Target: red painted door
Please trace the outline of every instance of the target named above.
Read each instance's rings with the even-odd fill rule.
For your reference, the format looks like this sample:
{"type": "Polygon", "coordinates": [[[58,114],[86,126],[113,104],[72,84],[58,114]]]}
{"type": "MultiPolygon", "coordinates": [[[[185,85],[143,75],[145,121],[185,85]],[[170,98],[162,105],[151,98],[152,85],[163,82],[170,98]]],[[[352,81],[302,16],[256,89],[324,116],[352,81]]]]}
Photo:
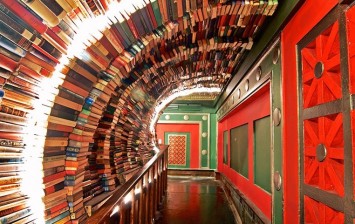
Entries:
{"type": "Polygon", "coordinates": [[[284,79],[285,125],[284,147],[285,151],[284,170],[285,207],[284,220],[289,223],[299,222],[304,223],[355,223],[354,182],[354,155],[353,142],[354,138],[353,117],[354,87],[352,83],[355,76],[352,70],[355,66],[352,61],[355,51],[352,45],[355,41],[353,33],[355,29],[355,9],[342,5],[337,5],[338,1],[306,1],[296,15],[285,29],[282,36],[282,40],[284,44],[283,53],[283,75],[284,79]],[[296,54],[287,51],[296,47],[296,54]],[[292,79],[297,81],[297,85],[292,83],[292,79]],[[298,109],[295,104],[298,96],[298,109]],[[295,136],[299,135],[298,142],[295,136]],[[298,115],[294,114],[298,111],[298,115]]]}
{"type": "Polygon", "coordinates": [[[190,167],[185,167],[188,168],[195,169],[201,167],[199,166],[200,162],[199,151],[200,146],[199,137],[200,128],[199,124],[188,124],[174,123],[175,124],[171,123],[167,124],[157,124],[156,129],[157,137],[158,141],[160,139],[162,143],[168,142],[165,138],[165,133],[175,133],[175,136],[180,136],[179,134],[180,132],[182,137],[185,133],[189,133],[189,142],[185,143],[189,145],[189,154],[185,156],[190,167]]]}

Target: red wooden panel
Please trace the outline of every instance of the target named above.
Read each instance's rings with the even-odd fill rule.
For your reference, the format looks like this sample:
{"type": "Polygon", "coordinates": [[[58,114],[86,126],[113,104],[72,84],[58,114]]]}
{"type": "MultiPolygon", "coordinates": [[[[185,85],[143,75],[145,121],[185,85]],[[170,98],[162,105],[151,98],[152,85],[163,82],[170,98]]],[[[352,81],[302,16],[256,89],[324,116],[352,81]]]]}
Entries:
{"type": "Polygon", "coordinates": [[[281,36],[282,56],[281,60],[282,64],[282,81],[283,121],[283,143],[282,148],[284,149],[283,160],[283,175],[284,205],[283,209],[284,217],[284,223],[299,223],[299,169],[298,158],[299,154],[298,131],[298,99],[297,82],[298,78],[297,73],[297,60],[296,47],[299,42],[333,7],[340,2],[337,0],[314,0],[312,1],[305,1],[301,7],[288,23],[282,32],[281,36]]]}
{"type": "MultiPolygon", "coordinates": [[[[353,180],[355,180],[355,161],[354,163],[355,157],[355,110],[352,110],[351,113],[351,123],[352,139],[352,144],[353,160],[353,180]]],[[[354,186],[354,201],[355,199],[355,184],[354,186]]]]}
{"type": "MultiPolygon", "coordinates": [[[[254,121],[270,114],[270,86],[266,85],[241,105],[228,114],[229,115],[218,123],[218,171],[222,173],[228,177],[236,187],[238,189],[247,197],[271,220],[271,195],[259,187],[254,184],[254,178],[253,174],[254,170],[254,163],[253,159],[254,155],[254,138],[253,127],[254,121]],[[249,176],[246,178],[235,171],[228,165],[223,164],[223,132],[247,123],[248,123],[249,140],[248,145],[249,146],[248,153],[249,176]]],[[[229,150],[229,159],[230,157],[230,148],[229,150]]]]}
{"type": "Polygon", "coordinates": [[[340,52],[339,29],[338,21],[324,31],[304,48],[301,50],[302,58],[302,65],[303,99],[303,107],[306,108],[338,99],[342,98],[341,89],[340,60],[340,52]],[[315,77],[315,71],[318,69],[323,71],[320,77],[315,77]]]}
{"type": "Polygon", "coordinates": [[[326,190],[339,195],[344,196],[344,152],[343,129],[343,123],[342,114],[334,114],[332,115],[306,120],[304,122],[304,181],[306,184],[313,185],[321,189],[326,190]],[[320,144],[324,145],[326,149],[326,156],[323,161],[319,161],[316,154],[317,148],[320,144]]]}
{"type": "Polygon", "coordinates": [[[355,76],[350,74],[355,74],[355,25],[355,7],[352,7],[347,11],[346,16],[347,33],[348,43],[348,50],[349,70],[349,85],[350,93],[354,94],[355,92],[355,76]]]}
{"type": "Polygon", "coordinates": [[[199,168],[200,166],[199,147],[200,149],[199,143],[200,129],[198,124],[182,124],[178,123],[180,124],[157,124],[156,128],[157,138],[157,139],[161,139],[163,144],[165,142],[164,135],[165,132],[190,132],[190,139],[191,143],[190,152],[190,168],[199,168]]]}
{"type": "Polygon", "coordinates": [[[319,202],[314,200],[309,197],[305,196],[304,199],[305,204],[304,209],[305,219],[305,223],[327,224],[335,224],[344,223],[344,214],[329,207],[319,202]]]}

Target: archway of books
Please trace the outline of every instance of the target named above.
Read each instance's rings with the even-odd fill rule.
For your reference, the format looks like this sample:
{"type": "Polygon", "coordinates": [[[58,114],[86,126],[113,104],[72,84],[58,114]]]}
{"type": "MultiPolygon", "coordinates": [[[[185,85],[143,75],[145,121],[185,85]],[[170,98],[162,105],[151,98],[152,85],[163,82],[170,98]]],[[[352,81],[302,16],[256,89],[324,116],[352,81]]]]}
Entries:
{"type": "Polygon", "coordinates": [[[267,17],[273,14],[278,1],[177,0],[116,1],[112,0],[50,0],[16,1],[0,0],[0,194],[0,221],[17,221],[23,223],[35,220],[39,223],[44,220],[49,223],[68,220],[80,222],[88,218],[83,205],[94,197],[111,191],[121,184],[151,156],[151,143],[154,137],[148,129],[156,108],[162,101],[180,90],[199,88],[211,88],[222,89],[252,45],[254,39],[267,17]]]}

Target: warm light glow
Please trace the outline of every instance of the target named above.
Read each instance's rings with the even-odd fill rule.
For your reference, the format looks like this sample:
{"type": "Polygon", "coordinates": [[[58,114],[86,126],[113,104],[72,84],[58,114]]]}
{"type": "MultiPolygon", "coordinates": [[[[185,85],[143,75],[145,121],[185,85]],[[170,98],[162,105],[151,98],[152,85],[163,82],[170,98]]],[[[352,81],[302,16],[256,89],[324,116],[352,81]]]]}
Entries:
{"type": "MultiPolygon", "coordinates": [[[[45,136],[47,132],[46,126],[51,107],[55,98],[59,92],[58,88],[64,81],[65,75],[61,73],[62,69],[74,58],[85,59],[85,57],[89,57],[84,50],[103,36],[102,32],[109,28],[109,24],[112,24],[112,18],[120,11],[126,10],[131,14],[134,9],[132,1],[121,1],[119,4],[113,1],[106,15],[101,15],[94,18],[87,18],[83,21],[78,21],[80,29],[78,29],[76,34],[67,49],[67,55],[63,55],[50,78],[44,78],[41,82],[39,92],[39,99],[31,102],[34,106],[34,110],[30,112],[28,116],[29,120],[25,132],[24,141],[26,144],[24,151],[24,172],[20,174],[23,179],[21,186],[21,191],[25,194],[29,196],[29,205],[33,211],[37,223],[45,223],[44,216],[45,206],[42,200],[44,195],[43,186],[43,149],[45,141],[45,136]]],[[[111,216],[119,211],[119,207],[117,205],[111,215],[111,216]]],[[[125,198],[126,203],[132,200],[132,195],[125,198]]]]}
{"type": "MultiPolygon", "coordinates": [[[[197,88],[181,90],[176,90],[176,91],[172,93],[164,99],[160,99],[156,102],[162,102],[157,105],[155,105],[155,107],[153,115],[150,124],[150,132],[154,134],[152,135],[154,136],[155,129],[155,125],[160,116],[160,112],[165,109],[166,106],[175,99],[179,97],[185,96],[196,93],[217,93],[221,92],[221,88],[214,88],[201,87],[197,88]]],[[[152,143],[156,144],[155,142],[152,143]]]]}
{"type": "Polygon", "coordinates": [[[110,213],[110,217],[114,215],[119,212],[119,206],[115,206],[111,214],[110,213]]]}
{"type": "Polygon", "coordinates": [[[48,101],[53,101],[55,96],[58,94],[58,85],[63,84],[63,74],[54,71],[51,78],[43,79],[40,85],[40,90],[39,99],[31,102],[34,106],[34,110],[29,113],[27,117],[29,118],[25,130],[24,141],[26,144],[23,154],[24,158],[24,171],[20,174],[22,178],[21,187],[21,191],[29,197],[29,204],[33,212],[34,217],[36,217],[36,223],[45,223],[44,216],[45,206],[41,198],[44,196],[43,185],[43,168],[42,164],[43,156],[43,149],[45,141],[45,137],[47,130],[44,125],[48,118],[48,107],[45,105],[52,104],[48,101]]]}
{"type": "Polygon", "coordinates": [[[126,204],[132,201],[132,196],[133,195],[130,194],[126,195],[124,199],[124,203],[126,204]]]}
{"type": "Polygon", "coordinates": [[[136,190],[135,188],[135,195],[139,195],[137,194],[141,193],[141,188],[137,188],[136,190]]]}

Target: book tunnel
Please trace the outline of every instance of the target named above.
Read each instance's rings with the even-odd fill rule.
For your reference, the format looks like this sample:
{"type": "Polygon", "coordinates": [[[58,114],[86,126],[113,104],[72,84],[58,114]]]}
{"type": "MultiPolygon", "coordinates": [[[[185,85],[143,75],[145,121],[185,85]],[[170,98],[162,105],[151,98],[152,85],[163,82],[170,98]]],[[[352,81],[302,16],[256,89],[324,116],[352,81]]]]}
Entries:
{"type": "Polygon", "coordinates": [[[352,0],[287,0],[9,0],[0,0],[0,223],[72,223],[143,223],[300,223],[355,223],[355,193],[354,72],[355,8],[352,0]]]}

